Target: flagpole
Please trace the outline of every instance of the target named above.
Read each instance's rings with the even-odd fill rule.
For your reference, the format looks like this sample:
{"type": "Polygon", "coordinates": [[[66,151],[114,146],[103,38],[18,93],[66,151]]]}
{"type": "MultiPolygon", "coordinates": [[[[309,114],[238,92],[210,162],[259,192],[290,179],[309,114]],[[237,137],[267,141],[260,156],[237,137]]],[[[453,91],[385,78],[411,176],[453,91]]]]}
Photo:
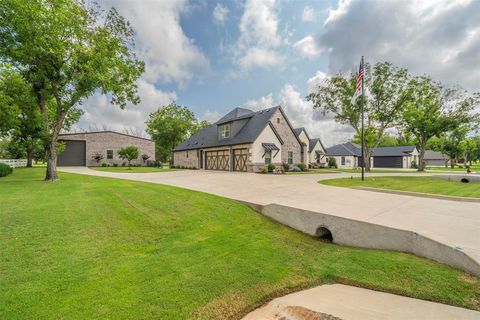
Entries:
{"type": "Polygon", "coordinates": [[[361,105],[361,139],[362,147],[361,145],[362,161],[362,166],[361,180],[364,181],[365,169],[365,165],[364,138],[364,81],[365,73],[364,62],[364,58],[363,55],[361,59],[362,69],[364,74],[361,80],[362,82],[361,87],[362,85],[361,105]]]}

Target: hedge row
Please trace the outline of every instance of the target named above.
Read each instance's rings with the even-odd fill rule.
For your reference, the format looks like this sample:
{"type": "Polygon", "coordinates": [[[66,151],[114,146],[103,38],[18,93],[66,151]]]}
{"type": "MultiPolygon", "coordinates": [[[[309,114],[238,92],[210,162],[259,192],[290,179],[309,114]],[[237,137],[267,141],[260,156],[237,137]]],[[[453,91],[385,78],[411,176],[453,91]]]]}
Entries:
{"type": "Polygon", "coordinates": [[[13,172],[13,168],[8,165],[4,163],[0,163],[0,177],[3,177],[8,175],[12,173],[13,172]]]}

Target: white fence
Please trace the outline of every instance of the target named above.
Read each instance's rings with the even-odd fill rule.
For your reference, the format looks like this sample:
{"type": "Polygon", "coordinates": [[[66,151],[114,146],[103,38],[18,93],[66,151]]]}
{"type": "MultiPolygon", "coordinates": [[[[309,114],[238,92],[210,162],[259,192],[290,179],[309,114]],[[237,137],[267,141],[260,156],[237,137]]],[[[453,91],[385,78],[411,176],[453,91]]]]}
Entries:
{"type": "Polygon", "coordinates": [[[26,167],[27,163],[27,160],[25,159],[0,159],[0,163],[4,163],[8,165],[13,168],[22,167],[26,167]]]}

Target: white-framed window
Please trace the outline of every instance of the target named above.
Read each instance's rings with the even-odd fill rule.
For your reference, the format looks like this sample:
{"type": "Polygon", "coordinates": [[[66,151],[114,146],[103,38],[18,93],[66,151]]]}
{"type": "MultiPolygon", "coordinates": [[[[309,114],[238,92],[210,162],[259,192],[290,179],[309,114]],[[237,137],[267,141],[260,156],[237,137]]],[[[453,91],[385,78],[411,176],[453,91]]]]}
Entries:
{"type": "Polygon", "coordinates": [[[293,153],[292,151],[288,151],[287,154],[288,155],[287,158],[288,164],[293,164],[293,153]]]}
{"type": "Polygon", "coordinates": [[[265,154],[265,164],[271,164],[271,151],[266,151],[265,154]]]}
{"type": "Polygon", "coordinates": [[[344,166],[345,164],[345,156],[342,156],[341,159],[341,165],[344,166]]]}
{"type": "Polygon", "coordinates": [[[219,134],[219,138],[221,139],[225,139],[230,137],[230,124],[222,124],[224,125],[220,125],[218,129],[219,134]]]}
{"type": "Polygon", "coordinates": [[[107,150],[107,159],[113,159],[113,150],[107,150]]]}

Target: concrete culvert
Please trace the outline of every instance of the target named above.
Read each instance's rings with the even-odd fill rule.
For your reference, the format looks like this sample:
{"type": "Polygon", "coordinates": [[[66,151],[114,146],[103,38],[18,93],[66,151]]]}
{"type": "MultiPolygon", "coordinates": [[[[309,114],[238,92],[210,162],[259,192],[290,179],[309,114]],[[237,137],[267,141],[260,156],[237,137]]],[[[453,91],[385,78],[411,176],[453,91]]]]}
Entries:
{"type": "Polygon", "coordinates": [[[463,183],[469,183],[469,179],[465,178],[462,178],[461,181],[463,183]]]}
{"type": "Polygon", "coordinates": [[[328,228],[324,227],[319,227],[317,230],[316,234],[318,238],[325,241],[332,242],[333,240],[333,236],[331,232],[328,228]]]}

